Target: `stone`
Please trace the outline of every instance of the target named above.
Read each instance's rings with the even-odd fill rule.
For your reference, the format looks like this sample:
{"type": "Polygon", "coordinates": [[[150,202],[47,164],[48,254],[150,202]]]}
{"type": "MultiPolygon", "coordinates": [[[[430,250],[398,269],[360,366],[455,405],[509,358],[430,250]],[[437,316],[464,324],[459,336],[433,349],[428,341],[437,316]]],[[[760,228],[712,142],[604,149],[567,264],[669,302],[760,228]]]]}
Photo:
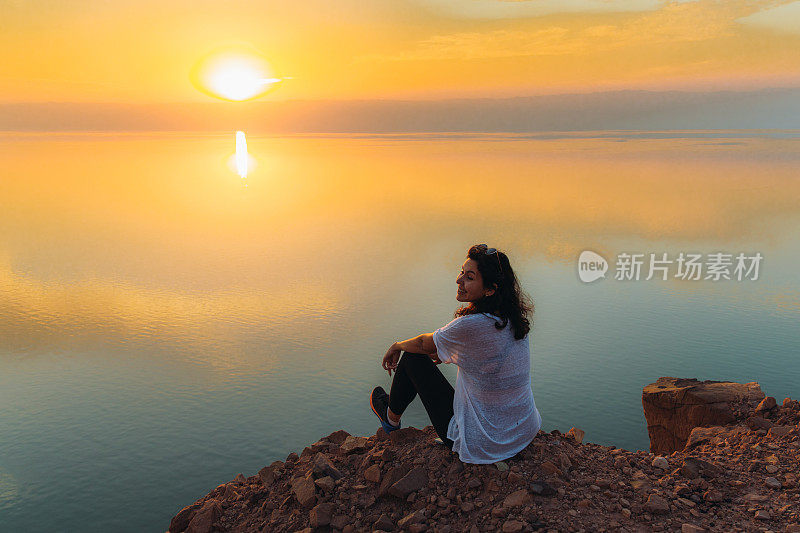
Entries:
{"type": "Polygon", "coordinates": [[[424,432],[414,427],[409,427],[392,431],[389,435],[391,443],[394,445],[399,445],[411,441],[418,440],[424,436],[424,432]]]}
{"type": "Polygon", "coordinates": [[[785,436],[793,431],[794,428],[791,426],[773,426],[769,428],[767,435],[773,438],[779,438],[785,436]]]}
{"type": "Polygon", "coordinates": [[[223,512],[221,505],[216,500],[208,500],[203,505],[194,515],[190,521],[186,529],[186,533],[211,533],[214,523],[222,516],[223,512]]]}
{"type": "Polygon", "coordinates": [[[561,476],[563,475],[562,471],[554,464],[550,461],[545,461],[541,463],[540,467],[543,473],[548,474],[554,475],[561,476]]]}
{"type": "Polygon", "coordinates": [[[702,475],[703,477],[712,478],[720,476],[722,472],[720,468],[707,461],[694,457],[685,457],[682,465],[679,470],[682,475],[690,479],[695,479],[702,475]]]}
{"type": "Polygon", "coordinates": [[[482,487],[482,483],[480,479],[476,477],[474,477],[469,479],[467,483],[468,488],[475,489],[482,487]]]}
{"type": "Polygon", "coordinates": [[[328,457],[323,453],[319,451],[314,457],[312,461],[312,470],[316,478],[317,477],[331,476],[334,480],[340,479],[343,475],[332,463],[328,457]]]}
{"type": "Polygon", "coordinates": [[[364,478],[368,481],[375,483],[379,483],[381,476],[381,468],[377,465],[372,465],[364,471],[364,478]]]}
{"type": "Polygon", "coordinates": [[[656,456],[653,460],[651,464],[654,467],[663,470],[669,469],[669,463],[666,458],[661,456],[656,456]]]}
{"type": "Polygon", "coordinates": [[[348,454],[365,451],[367,444],[367,437],[356,437],[349,434],[345,439],[341,445],[342,451],[346,454],[348,454]]]}
{"type": "Polygon", "coordinates": [[[508,464],[502,461],[500,461],[495,463],[494,464],[498,471],[503,472],[507,471],[509,469],[508,464]]]}
{"type": "Polygon", "coordinates": [[[421,522],[425,520],[425,517],[422,509],[418,509],[418,510],[411,513],[405,516],[405,517],[398,521],[397,525],[401,528],[406,528],[413,524],[421,522]]]}
{"type": "Polygon", "coordinates": [[[768,430],[773,424],[769,421],[760,416],[750,416],[746,421],[747,426],[754,431],[759,429],[763,429],[768,430]]]}
{"type": "Polygon", "coordinates": [[[769,511],[765,510],[757,510],[754,517],[757,519],[762,520],[770,520],[771,518],[769,511]]]}
{"type": "Polygon", "coordinates": [[[528,491],[524,489],[522,490],[518,490],[510,494],[504,499],[503,503],[503,507],[507,508],[514,507],[519,507],[527,505],[532,502],[532,498],[528,491]]]}
{"type": "Polygon", "coordinates": [[[648,499],[644,506],[647,511],[653,514],[665,514],[669,512],[669,505],[667,501],[662,497],[656,494],[651,494],[648,499]]]}
{"type": "Polygon", "coordinates": [[[336,515],[331,519],[330,524],[331,527],[341,530],[344,530],[347,525],[348,527],[351,518],[345,515],[341,514],[340,515],[336,515]]]}
{"type": "Polygon", "coordinates": [[[298,461],[299,457],[297,453],[293,452],[291,452],[287,457],[286,462],[289,463],[294,463],[298,461]]]}
{"type": "Polygon", "coordinates": [[[775,397],[767,396],[759,403],[755,410],[756,413],[762,413],[770,411],[776,407],[777,403],[775,397]]]}
{"type": "Polygon", "coordinates": [[[404,499],[410,494],[419,490],[427,485],[428,481],[427,475],[424,469],[417,466],[396,482],[388,489],[388,493],[394,496],[404,499]]]}
{"type": "Polygon", "coordinates": [[[292,480],[291,485],[292,490],[301,507],[306,508],[312,507],[316,501],[315,484],[312,477],[306,477],[304,478],[296,478],[292,480]]]}
{"type": "Polygon", "coordinates": [[[502,530],[503,533],[515,533],[519,532],[523,529],[525,524],[519,521],[515,520],[508,520],[503,523],[502,530]]]}
{"type": "Polygon", "coordinates": [[[554,496],[557,492],[554,488],[545,481],[541,480],[533,480],[530,485],[530,489],[534,494],[542,496],[554,496]]]}
{"type": "Polygon", "coordinates": [[[259,478],[265,487],[270,487],[274,481],[279,475],[283,468],[283,463],[280,461],[276,461],[267,466],[261,469],[258,473],[259,478]]]}
{"type": "Polygon", "coordinates": [[[321,503],[312,508],[309,514],[309,521],[312,528],[316,528],[329,525],[331,520],[334,507],[333,504],[328,502],[329,503],[321,503]]]}
{"type": "Polygon", "coordinates": [[[584,431],[576,427],[572,427],[566,434],[565,436],[574,440],[577,444],[581,444],[585,435],[584,431]]]}
{"type": "Polygon", "coordinates": [[[373,529],[384,531],[393,531],[395,528],[394,524],[390,517],[384,513],[380,515],[380,516],[373,525],[373,529]]]}
{"type": "Polygon", "coordinates": [[[681,527],[681,533],[701,533],[705,531],[705,529],[699,526],[693,524],[687,523],[683,523],[681,527]]]}
{"type": "Polygon", "coordinates": [[[315,485],[317,486],[327,493],[329,493],[333,491],[335,487],[335,481],[329,476],[325,476],[325,477],[315,480],[315,485]]]}
{"type": "Polygon", "coordinates": [[[388,494],[389,489],[407,473],[407,469],[403,467],[394,467],[384,474],[379,487],[378,494],[380,498],[388,494]]]}
{"type": "Polygon", "coordinates": [[[198,509],[202,507],[202,502],[197,502],[185,507],[173,517],[170,523],[169,530],[170,533],[180,533],[187,529],[189,523],[198,509]]]}
{"type": "Polygon", "coordinates": [[[768,473],[772,474],[776,473],[779,469],[776,465],[772,464],[768,464],[765,468],[768,473]]]}
{"type": "Polygon", "coordinates": [[[719,502],[723,500],[723,495],[719,490],[711,489],[706,491],[703,495],[703,500],[708,502],[715,503],[719,502]]]}
{"type": "Polygon", "coordinates": [[[764,480],[764,484],[768,487],[775,490],[779,490],[782,486],[781,482],[776,479],[777,478],[772,477],[768,477],[764,480]]]}
{"type": "Polygon", "coordinates": [[[733,405],[764,399],[764,395],[757,383],[740,384],[732,382],[702,381],[669,377],[663,377],[643,388],[642,402],[650,439],[650,452],[660,454],[667,454],[683,449],[688,442],[691,431],[696,427],[719,426],[727,425],[735,420],[733,405]]]}
{"type": "Polygon", "coordinates": [[[338,430],[325,437],[325,439],[332,443],[337,445],[341,445],[350,434],[344,430],[338,430]]]}

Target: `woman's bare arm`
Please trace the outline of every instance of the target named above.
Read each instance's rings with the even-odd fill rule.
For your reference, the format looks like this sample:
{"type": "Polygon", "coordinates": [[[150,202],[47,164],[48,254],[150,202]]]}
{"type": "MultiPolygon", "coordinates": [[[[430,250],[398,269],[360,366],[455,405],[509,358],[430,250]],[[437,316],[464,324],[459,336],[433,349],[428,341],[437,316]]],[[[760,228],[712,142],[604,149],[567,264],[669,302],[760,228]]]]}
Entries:
{"type": "Polygon", "coordinates": [[[413,353],[419,353],[431,355],[436,354],[436,347],[433,341],[433,333],[425,333],[410,339],[394,343],[393,347],[402,351],[413,353]]]}

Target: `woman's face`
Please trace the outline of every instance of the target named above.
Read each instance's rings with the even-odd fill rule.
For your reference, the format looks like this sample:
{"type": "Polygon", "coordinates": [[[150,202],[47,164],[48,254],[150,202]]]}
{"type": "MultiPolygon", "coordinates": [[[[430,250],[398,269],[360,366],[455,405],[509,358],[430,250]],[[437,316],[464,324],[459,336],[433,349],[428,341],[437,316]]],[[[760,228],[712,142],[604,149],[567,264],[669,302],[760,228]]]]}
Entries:
{"type": "Polygon", "coordinates": [[[483,284],[483,280],[478,268],[477,262],[471,259],[467,259],[462,266],[461,272],[456,281],[458,286],[457,297],[457,301],[462,302],[473,302],[494,293],[494,289],[486,289],[483,284]]]}

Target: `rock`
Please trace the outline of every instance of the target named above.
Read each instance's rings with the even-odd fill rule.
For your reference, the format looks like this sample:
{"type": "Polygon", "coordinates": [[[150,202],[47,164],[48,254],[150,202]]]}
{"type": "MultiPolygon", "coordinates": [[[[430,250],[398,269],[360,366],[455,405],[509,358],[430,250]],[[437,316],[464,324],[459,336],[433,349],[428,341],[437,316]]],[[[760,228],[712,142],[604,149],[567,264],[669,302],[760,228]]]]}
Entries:
{"type": "Polygon", "coordinates": [[[315,484],[328,494],[333,491],[335,487],[335,483],[333,479],[329,476],[325,476],[325,477],[315,480],[315,484]]]}
{"type": "Polygon", "coordinates": [[[384,514],[381,514],[377,521],[373,524],[373,528],[377,530],[388,531],[393,531],[395,527],[393,522],[388,515],[384,514]]]}
{"type": "Polygon", "coordinates": [[[297,500],[303,508],[309,508],[313,506],[316,501],[315,486],[313,478],[309,477],[303,478],[296,478],[292,480],[291,485],[292,490],[297,500]]]}
{"type": "Polygon", "coordinates": [[[782,486],[781,482],[776,479],[777,478],[772,477],[768,477],[764,479],[764,484],[768,487],[775,490],[779,490],[782,486]]]}
{"type": "Polygon", "coordinates": [[[681,527],[681,533],[701,533],[705,531],[705,529],[701,527],[691,524],[687,523],[683,523],[681,527]]]}
{"type": "Polygon", "coordinates": [[[761,520],[770,520],[771,518],[769,511],[765,510],[757,510],[755,514],[755,518],[761,520]]]}
{"type": "Polygon", "coordinates": [[[258,473],[259,478],[265,487],[270,487],[279,474],[283,468],[283,463],[280,461],[276,461],[271,464],[261,469],[258,473]]]}
{"type": "Polygon", "coordinates": [[[494,464],[498,471],[503,472],[507,471],[509,469],[508,464],[502,461],[500,461],[495,463],[494,464]]]}
{"type": "Polygon", "coordinates": [[[774,425],[769,421],[760,416],[750,416],[746,421],[747,426],[752,430],[764,429],[767,430],[774,425]]]}
{"type": "Polygon", "coordinates": [[[328,457],[323,453],[320,452],[315,455],[312,462],[312,470],[315,476],[320,477],[329,476],[336,480],[344,476],[332,463],[328,457]]]}
{"type": "Polygon", "coordinates": [[[530,485],[530,489],[534,494],[542,496],[551,496],[555,495],[557,491],[550,485],[546,482],[542,480],[533,480],[530,485]]]}
{"type": "Polygon", "coordinates": [[[776,473],[779,469],[776,465],[772,464],[768,464],[765,468],[768,473],[772,474],[776,473]]]}
{"type": "Polygon", "coordinates": [[[523,489],[524,490],[518,490],[510,494],[504,499],[503,503],[503,507],[507,508],[514,507],[519,507],[527,505],[532,502],[532,498],[528,491],[523,489]]]}
{"type": "Polygon", "coordinates": [[[407,473],[407,469],[403,467],[394,467],[387,472],[383,477],[379,487],[378,494],[380,498],[388,494],[390,488],[407,473]]]}
{"type": "Polygon", "coordinates": [[[330,526],[337,529],[344,530],[346,526],[348,526],[350,521],[350,517],[343,515],[335,515],[330,522],[330,526]]]}
{"type": "Polygon", "coordinates": [[[222,508],[218,502],[214,500],[208,500],[203,505],[193,516],[186,529],[186,533],[212,533],[214,523],[222,516],[223,512],[222,508]]]}
{"type": "Polygon", "coordinates": [[[482,486],[482,483],[480,479],[476,477],[473,478],[472,478],[467,482],[467,486],[472,489],[476,489],[482,486]]]}
{"type": "Polygon", "coordinates": [[[364,471],[364,478],[368,481],[375,483],[379,483],[381,475],[381,468],[377,465],[372,465],[364,471]]]}
{"type": "Polygon", "coordinates": [[[316,528],[329,525],[331,520],[334,507],[332,503],[321,503],[312,508],[309,514],[309,521],[312,528],[316,528]]]}
{"type": "Polygon", "coordinates": [[[714,478],[719,476],[722,472],[720,468],[707,461],[694,457],[686,457],[683,462],[683,464],[679,470],[682,475],[690,479],[695,479],[701,475],[708,478],[714,478]]]}
{"type": "Polygon", "coordinates": [[[503,523],[502,530],[503,533],[516,533],[522,531],[525,525],[521,522],[516,520],[508,520],[503,523]]]}
{"type": "Polygon", "coordinates": [[[425,519],[423,511],[420,509],[405,516],[405,517],[398,521],[397,525],[401,528],[406,528],[413,524],[415,524],[424,521],[425,519]]]}
{"type": "Polygon", "coordinates": [[[367,444],[367,437],[356,437],[349,434],[345,439],[341,445],[341,450],[346,454],[348,454],[365,451],[367,444]]]}
{"type": "Polygon", "coordinates": [[[770,411],[776,407],[777,403],[775,397],[767,396],[759,403],[755,410],[756,413],[762,413],[770,411]]]}
{"type": "Polygon", "coordinates": [[[711,489],[706,491],[703,495],[703,499],[708,502],[714,503],[719,502],[723,500],[723,495],[719,490],[711,489]]]}
{"type": "Polygon", "coordinates": [[[325,437],[325,439],[336,445],[341,445],[346,439],[350,435],[347,431],[343,430],[338,430],[325,437]]]}
{"type": "Polygon", "coordinates": [[[650,439],[650,451],[659,454],[666,454],[683,449],[688,441],[691,430],[695,428],[728,424],[735,420],[734,405],[762,399],[764,395],[757,383],[743,384],[728,382],[702,381],[669,377],[663,377],[643,388],[642,401],[650,439]]]}
{"type": "Polygon", "coordinates": [[[800,533],[800,524],[790,524],[785,528],[786,533],[800,533]]]}
{"type": "Polygon", "coordinates": [[[554,464],[550,461],[543,461],[540,466],[541,470],[546,474],[561,476],[563,475],[562,471],[554,464]]]}
{"type": "Polygon", "coordinates": [[[409,427],[393,431],[389,434],[390,440],[393,445],[399,445],[411,441],[419,440],[425,434],[420,430],[413,427],[409,427]]]}
{"type": "Polygon", "coordinates": [[[196,511],[202,507],[201,502],[196,502],[193,504],[185,507],[172,518],[168,531],[171,533],[180,533],[187,529],[188,526],[196,511]]]}
{"type": "Polygon", "coordinates": [[[584,431],[576,427],[572,427],[566,434],[565,436],[574,440],[577,444],[581,444],[585,435],[584,431]]]}
{"type": "Polygon", "coordinates": [[[777,438],[785,436],[795,429],[791,426],[773,426],[769,428],[767,435],[770,437],[777,438]]]}
{"type": "Polygon", "coordinates": [[[388,489],[388,493],[394,496],[404,499],[410,494],[419,490],[427,485],[428,480],[427,475],[424,469],[417,466],[396,482],[388,489]]]}
{"type": "Polygon", "coordinates": [[[299,457],[297,453],[293,452],[291,452],[287,457],[286,462],[289,463],[294,463],[298,461],[299,457]]]}
{"type": "Polygon", "coordinates": [[[651,463],[653,467],[663,470],[665,470],[669,469],[669,464],[666,458],[665,458],[661,456],[658,456],[653,459],[652,463],[651,463]]]}
{"type": "Polygon", "coordinates": [[[653,514],[665,514],[669,512],[669,505],[667,501],[662,497],[655,494],[651,494],[648,499],[644,506],[646,510],[653,514]]]}

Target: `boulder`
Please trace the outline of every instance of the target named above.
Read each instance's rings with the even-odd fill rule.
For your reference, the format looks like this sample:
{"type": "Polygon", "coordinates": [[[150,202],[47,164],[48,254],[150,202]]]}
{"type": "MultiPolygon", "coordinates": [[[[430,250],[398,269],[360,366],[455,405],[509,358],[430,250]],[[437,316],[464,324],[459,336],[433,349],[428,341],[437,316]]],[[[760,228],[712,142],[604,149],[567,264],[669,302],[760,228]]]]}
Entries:
{"type": "Polygon", "coordinates": [[[291,487],[294,494],[301,506],[305,508],[311,508],[316,502],[316,497],[315,484],[312,477],[307,477],[303,478],[296,478],[292,480],[291,487]]]}
{"type": "Polygon", "coordinates": [[[409,495],[419,490],[427,485],[428,481],[427,475],[424,469],[417,466],[396,482],[388,489],[388,493],[394,496],[404,499],[409,495]]]}
{"type": "Polygon", "coordinates": [[[696,427],[721,426],[734,422],[741,411],[752,412],[751,404],[755,404],[766,397],[757,383],[742,384],[733,382],[703,381],[670,377],[663,377],[643,388],[642,402],[650,439],[650,451],[657,454],[668,454],[683,449],[687,442],[692,429],[696,427]]]}

